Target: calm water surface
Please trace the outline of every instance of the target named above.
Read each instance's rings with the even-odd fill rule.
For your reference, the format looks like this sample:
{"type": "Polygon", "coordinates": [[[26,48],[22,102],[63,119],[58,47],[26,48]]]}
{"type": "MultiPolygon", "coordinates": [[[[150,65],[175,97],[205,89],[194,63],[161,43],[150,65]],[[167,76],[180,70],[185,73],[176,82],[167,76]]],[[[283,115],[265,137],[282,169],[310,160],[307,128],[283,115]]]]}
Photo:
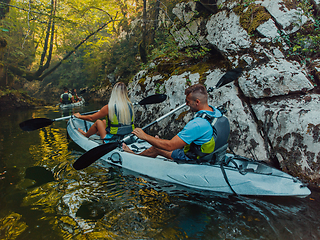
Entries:
{"type": "MultiPolygon", "coordinates": [[[[35,110],[19,110],[2,112],[0,118],[0,239],[195,239],[320,239],[320,192],[314,192],[306,198],[251,198],[220,194],[202,194],[192,192],[174,185],[129,172],[117,167],[101,168],[98,163],[80,171],[75,171],[72,167],[73,162],[85,152],[68,139],[65,121],[55,122],[49,127],[31,132],[23,132],[18,125],[22,121],[35,117],[56,118],[72,114],[72,110],[61,111],[57,108],[44,108],[35,110]]],[[[82,112],[96,110],[101,107],[90,105],[75,110],[82,112]]]]}

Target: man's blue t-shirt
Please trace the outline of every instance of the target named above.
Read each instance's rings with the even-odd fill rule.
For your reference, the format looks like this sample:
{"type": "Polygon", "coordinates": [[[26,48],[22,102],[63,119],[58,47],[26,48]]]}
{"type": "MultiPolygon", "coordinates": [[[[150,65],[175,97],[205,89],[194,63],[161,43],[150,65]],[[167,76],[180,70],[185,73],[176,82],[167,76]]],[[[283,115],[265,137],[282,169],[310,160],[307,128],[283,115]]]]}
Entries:
{"type": "MultiPolygon", "coordinates": [[[[186,144],[190,144],[193,142],[197,145],[201,145],[211,140],[211,139],[213,135],[213,130],[209,122],[205,119],[198,117],[197,117],[187,123],[183,129],[177,134],[186,144]]],[[[206,111],[202,110],[197,113],[205,112],[209,115],[216,117],[221,117],[222,115],[220,111],[215,108],[211,106],[210,107],[214,110],[212,111],[206,111]]]]}

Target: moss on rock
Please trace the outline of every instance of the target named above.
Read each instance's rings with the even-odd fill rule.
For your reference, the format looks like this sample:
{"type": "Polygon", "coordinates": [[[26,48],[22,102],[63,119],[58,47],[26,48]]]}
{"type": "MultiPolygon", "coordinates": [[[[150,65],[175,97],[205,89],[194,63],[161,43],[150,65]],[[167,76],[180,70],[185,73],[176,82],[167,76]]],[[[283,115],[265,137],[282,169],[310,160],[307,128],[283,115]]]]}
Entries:
{"type": "Polygon", "coordinates": [[[269,14],[263,6],[254,4],[252,4],[248,6],[248,7],[240,16],[240,23],[243,28],[247,30],[248,34],[252,34],[256,29],[257,27],[271,18],[270,14],[269,14]]]}

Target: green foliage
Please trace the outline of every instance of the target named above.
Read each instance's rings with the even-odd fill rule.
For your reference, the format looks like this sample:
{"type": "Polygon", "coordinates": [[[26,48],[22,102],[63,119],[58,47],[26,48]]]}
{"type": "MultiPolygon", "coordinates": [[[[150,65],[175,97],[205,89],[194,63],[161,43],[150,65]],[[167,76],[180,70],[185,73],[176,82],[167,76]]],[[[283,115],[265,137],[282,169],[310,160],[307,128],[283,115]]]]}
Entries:
{"type": "Polygon", "coordinates": [[[302,13],[308,17],[312,17],[314,21],[304,25],[299,32],[297,32],[295,36],[291,36],[280,31],[278,31],[280,36],[273,41],[279,42],[284,41],[289,48],[287,52],[287,57],[298,57],[301,61],[303,63],[310,61],[312,57],[316,56],[316,55],[320,54],[320,48],[319,50],[320,40],[320,20],[319,16],[313,16],[311,10],[312,8],[307,1],[303,1],[298,4],[304,11],[302,13]]]}
{"type": "Polygon", "coordinates": [[[255,2],[255,0],[240,0],[240,2],[238,4],[238,9],[240,7],[242,10],[240,11],[243,11],[243,9],[247,7],[255,2]]]}
{"type": "Polygon", "coordinates": [[[165,58],[174,58],[172,59],[179,57],[179,50],[178,45],[171,34],[165,33],[163,36],[161,32],[157,32],[157,38],[155,38],[155,46],[151,45],[150,48],[153,48],[149,57],[152,59],[165,58]]]}
{"type": "Polygon", "coordinates": [[[49,83],[53,83],[53,85],[62,89],[65,85],[69,88],[75,88],[79,89],[83,87],[87,87],[92,88],[102,82],[103,77],[99,76],[99,71],[103,68],[101,64],[102,60],[100,59],[95,59],[91,56],[92,57],[88,56],[88,52],[84,49],[80,49],[62,64],[58,69],[48,76],[43,80],[43,84],[46,85],[49,83]]]}
{"type": "Polygon", "coordinates": [[[187,86],[191,86],[191,81],[188,76],[186,79],[186,84],[187,86]]]}
{"type": "MultiPolygon", "coordinates": [[[[89,1],[81,0],[77,1],[61,0],[57,6],[55,18],[55,37],[52,61],[51,66],[58,62],[85,38],[90,34],[95,31],[106,22],[113,20],[109,25],[90,38],[77,50],[76,55],[82,59],[76,57],[63,61],[59,68],[63,69],[48,77],[45,81],[52,80],[54,84],[59,86],[63,84],[68,86],[83,84],[86,86],[92,86],[105,79],[105,72],[103,60],[113,38],[112,34],[119,32],[119,23],[124,19],[126,20],[128,14],[136,11],[137,7],[132,4],[132,1],[124,1],[119,8],[119,2],[115,2],[110,0],[103,1],[99,0],[89,1]],[[82,80],[77,82],[71,79],[82,80]],[[118,14],[121,9],[123,14],[118,14]]],[[[7,40],[8,45],[0,56],[0,60],[6,65],[12,64],[19,68],[27,71],[34,72],[38,70],[40,57],[43,52],[45,33],[51,10],[51,5],[46,1],[42,0],[30,2],[31,11],[29,12],[29,2],[23,2],[15,0],[11,0],[11,8],[5,19],[0,20],[0,36],[7,40]]]]}
{"type": "Polygon", "coordinates": [[[192,58],[199,59],[205,56],[206,55],[207,55],[210,50],[210,49],[204,46],[200,46],[195,48],[192,47],[186,48],[185,51],[187,57],[192,58]]]}
{"type": "MultiPolygon", "coordinates": [[[[27,41],[23,46],[22,44],[24,41],[24,33],[23,29],[25,29],[26,25],[24,22],[17,21],[17,15],[13,14],[7,14],[6,18],[0,21],[0,28],[8,30],[9,31],[1,31],[1,36],[3,40],[7,43],[5,48],[1,51],[0,58],[4,63],[9,64],[14,64],[20,66],[20,68],[27,68],[34,60],[35,54],[34,45],[34,41],[27,41]]],[[[29,31],[32,32],[32,29],[29,31]]]]}
{"type": "MultiPolygon", "coordinates": [[[[148,19],[147,28],[148,32],[143,55],[139,51],[139,43],[142,39],[142,30],[139,21],[134,30],[132,28],[132,23],[141,17],[143,1],[129,0],[125,1],[97,0],[90,1],[82,0],[77,1],[61,0],[57,6],[56,13],[54,19],[56,26],[53,52],[51,66],[55,65],[77,46],[80,42],[106,22],[113,20],[108,26],[90,38],[67,59],[52,73],[43,80],[44,86],[50,83],[57,87],[67,86],[71,88],[80,88],[84,87],[97,88],[110,84],[108,74],[114,74],[114,80],[127,82],[134,76],[141,66],[150,66],[150,62],[167,59],[201,59],[208,53],[209,49],[202,47],[189,47],[181,49],[170,33],[170,27],[167,23],[169,17],[173,19],[172,9],[178,1],[161,0],[161,9],[167,8],[166,18],[163,23],[154,24],[154,14],[158,8],[155,1],[148,2],[148,19]],[[161,24],[161,29],[157,28],[161,24]]],[[[11,7],[5,19],[0,20],[0,35],[6,40],[7,45],[0,53],[0,61],[5,66],[12,64],[18,68],[32,73],[38,70],[41,56],[44,46],[44,40],[51,9],[50,2],[43,0],[31,2],[31,12],[29,12],[29,1],[11,0],[10,4],[17,7],[11,7]]],[[[7,76],[18,74],[11,72],[7,76]]],[[[195,40],[193,35],[190,40],[195,40]]]]}
{"type": "Polygon", "coordinates": [[[8,87],[6,88],[1,88],[0,91],[0,97],[12,94],[17,95],[24,95],[28,94],[26,92],[22,90],[18,90],[12,89],[8,87]]]}
{"type": "Polygon", "coordinates": [[[297,7],[301,10],[300,14],[303,15],[304,15],[309,18],[312,18],[313,16],[313,6],[311,5],[309,0],[300,0],[297,7]]]}
{"type": "Polygon", "coordinates": [[[203,57],[211,50],[203,46],[191,47],[186,47],[185,49],[181,50],[174,38],[171,34],[170,34],[168,29],[161,29],[163,30],[157,32],[155,40],[155,45],[148,46],[152,49],[149,57],[151,62],[152,61],[162,58],[172,59],[185,58],[193,58],[198,59],[203,57]]]}
{"type": "Polygon", "coordinates": [[[155,92],[156,94],[160,94],[165,93],[165,86],[163,85],[160,84],[162,83],[156,83],[155,88],[155,92]]]}
{"type": "Polygon", "coordinates": [[[255,0],[244,0],[242,4],[245,8],[246,7],[255,2],[255,0]]]}

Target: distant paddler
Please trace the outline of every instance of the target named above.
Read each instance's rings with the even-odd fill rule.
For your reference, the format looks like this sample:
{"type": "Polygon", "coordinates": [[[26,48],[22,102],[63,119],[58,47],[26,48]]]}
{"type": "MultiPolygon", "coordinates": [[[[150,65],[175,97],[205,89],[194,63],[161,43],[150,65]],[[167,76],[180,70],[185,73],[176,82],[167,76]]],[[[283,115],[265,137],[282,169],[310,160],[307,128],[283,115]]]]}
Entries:
{"type": "Polygon", "coordinates": [[[71,93],[70,94],[67,87],[64,87],[64,92],[65,93],[61,94],[60,98],[60,102],[63,104],[69,104],[73,102],[74,100],[74,98],[71,93]]]}
{"type": "Polygon", "coordinates": [[[83,100],[79,97],[78,97],[76,89],[74,88],[72,92],[72,93],[74,100],[73,101],[74,103],[82,101],[83,100]]]}

